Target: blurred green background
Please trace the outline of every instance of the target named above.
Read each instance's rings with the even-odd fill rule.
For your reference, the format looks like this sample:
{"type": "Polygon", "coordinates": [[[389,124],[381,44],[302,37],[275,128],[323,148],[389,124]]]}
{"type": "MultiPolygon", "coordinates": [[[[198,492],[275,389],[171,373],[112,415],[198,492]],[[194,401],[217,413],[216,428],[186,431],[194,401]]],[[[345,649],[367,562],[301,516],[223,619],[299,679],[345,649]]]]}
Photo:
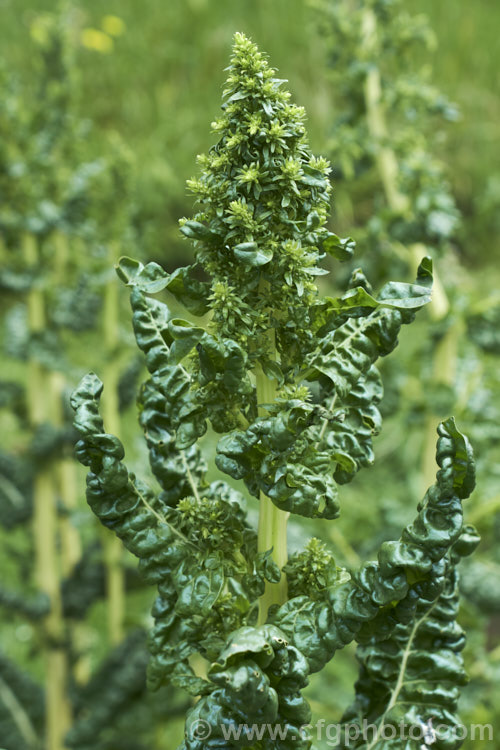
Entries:
{"type": "MultiPolygon", "coordinates": [[[[69,7],[79,83],[76,105],[79,115],[95,123],[85,149],[97,157],[106,155],[106,133],[118,132],[133,155],[135,163],[131,208],[138,254],[171,269],[189,260],[191,249],[178,233],[178,218],[192,214],[192,201],[185,188],[186,179],[196,173],[195,155],[206,151],[213,142],[209,123],[217,116],[233,32],[245,31],[266,52],[282,77],[287,79],[295,100],[306,108],[312,151],[322,154],[337,113],[334,93],[328,79],[325,43],[317,34],[314,11],[304,0],[83,0],[69,7]]],[[[434,84],[459,106],[460,118],[447,126],[433,153],[443,159],[463,221],[453,248],[462,265],[460,278],[475,303],[498,288],[500,280],[500,58],[498,51],[500,4],[489,0],[406,0],[407,11],[426,14],[439,42],[431,53],[416,53],[415,64],[432,66],[434,84]]],[[[498,651],[499,614],[464,608],[463,622],[471,631],[468,661],[474,679],[464,702],[466,716],[475,721],[498,718],[500,659],[498,651]],[[494,667],[487,654],[496,653],[494,667]]],[[[375,452],[382,455],[379,472],[346,489],[348,506],[342,528],[358,555],[369,555],[384,535],[384,509],[381,505],[378,527],[363,527],[365,493],[368,487],[383,501],[386,493],[400,502],[400,523],[407,519],[403,490],[384,491],[398,444],[406,443],[407,454],[414,446],[404,428],[389,422],[375,452]]],[[[38,59],[32,52],[32,42],[43,13],[57,11],[58,4],[45,0],[0,0],[0,46],[3,65],[23,82],[35,76],[38,59]]],[[[347,649],[335,659],[334,667],[315,679],[311,687],[312,705],[318,715],[335,721],[339,710],[349,703],[355,671],[353,649],[347,649]]],[[[0,628],[1,637],[31,674],[40,679],[43,667],[31,649],[32,635],[22,625],[8,622],[0,628]]],[[[99,636],[104,616],[98,606],[92,612],[88,637],[94,665],[105,654],[107,644],[99,636]]],[[[176,717],[157,733],[157,747],[174,747],[182,732],[182,720],[176,717]]],[[[129,613],[130,624],[145,624],[152,592],[133,593],[131,603],[138,614],[129,613]]],[[[486,477],[474,508],[498,495],[494,473],[486,477]]],[[[92,347],[80,353],[80,366],[98,370],[99,361],[92,347]]],[[[128,415],[125,428],[130,446],[136,445],[135,414],[128,415]]],[[[349,224],[335,203],[335,184],[332,227],[349,224]]],[[[490,546],[498,539],[497,520],[486,526],[490,546]]],[[[411,346],[403,344],[400,362],[411,361],[411,346]]],[[[494,358],[481,365],[490,375],[497,370],[494,358]]],[[[498,382],[493,376],[492,393],[498,395],[498,382]]],[[[416,479],[412,485],[412,496],[420,491],[416,479]]],[[[143,455],[137,450],[136,464],[140,467],[143,455]]],[[[82,497],[80,514],[87,513],[82,497]]],[[[500,739],[488,746],[500,748],[500,739]]],[[[467,416],[474,423],[473,409],[467,416]]],[[[19,534],[19,548],[25,543],[19,534]]]]}
{"type": "MultiPolygon", "coordinates": [[[[325,49],[315,30],[314,13],[305,0],[181,0],[136,2],[88,0],[73,6],[75,34],[82,34],[77,62],[83,84],[79,111],[96,122],[97,130],[117,130],[135,154],[140,168],[138,191],[140,219],[144,242],[151,242],[151,251],[169,261],[182,251],[176,223],[179,217],[190,211],[190,199],[186,196],[185,180],[195,172],[194,158],[212,143],[209,124],[217,114],[232,35],[239,29],[252,37],[268,54],[308,114],[308,128],[313,151],[321,152],[336,112],[326,80],[325,49]],[[109,27],[114,35],[105,33],[107,15],[120,18],[124,26],[109,27]]],[[[500,6],[488,0],[467,3],[463,0],[406,0],[407,11],[426,14],[439,42],[424,62],[432,66],[434,83],[460,108],[460,121],[450,127],[442,151],[460,208],[467,220],[459,249],[475,271],[500,259],[498,244],[500,196],[500,90],[497,31],[500,23],[500,6]]],[[[42,1],[1,0],[2,24],[0,34],[4,59],[11,69],[27,74],[34,59],[28,53],[31,26],[41,12],[54,10],[58,3],[42,1]]]]}

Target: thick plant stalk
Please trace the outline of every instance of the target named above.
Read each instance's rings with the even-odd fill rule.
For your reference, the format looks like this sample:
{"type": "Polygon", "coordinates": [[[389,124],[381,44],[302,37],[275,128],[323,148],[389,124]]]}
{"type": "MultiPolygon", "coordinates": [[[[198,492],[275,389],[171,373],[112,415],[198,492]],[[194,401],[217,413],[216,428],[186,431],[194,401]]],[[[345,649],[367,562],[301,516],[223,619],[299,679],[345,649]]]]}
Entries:
{"type": "MultiPolygon", "coordinates": [[[[280,510],[261,490],[260,494],[258,536],[258,552],[265,552],[272,548],[272,557],[281,571],[287,560],[287,523],[290,513],[280,510]]],[[[281,579],[278,583],[271,583],[267,581],[265,591],[259,602],[259,625],[266,621],[269,607],[275,604],[281,605],[287,601],[287,583],[285,574],[282,570],[281,579]]],[[[257,401],[259,405],[259,416],[264,416],[266,412],[260,405],[273,402],[276,394],[276,381],[269,379],[260,368],[256,378],[257,388],[257,401]]]]}
{"type": "MultiPolygon", "coordinates": [[[[106,284],[104,294],[104,309],[103,332],[104,344],[107,358],[104,370],[104,377],[107,385],[106,392],[103,402],[103,416],[108,429],[119,437],[121,433],[118,396],[118,373],[115,357],[119,342],[119,297],[118,284],[113,274],[106,284]]],[[[124,571],[122,563],[123,549],[121,542],[113,533],[103,529],[106,570],[107,593],[108,629],[110,642],[115,645],[122,640],[124,635],[125,591],[124,571]]],[[[112,267],[119,257],[118,249],[110,244],[109,255],[110,266],[112,267]]]]}
{"type": "MultiPolygon", "coordinates": [[[[49,750],[64,750],[64,737],[71,724],[71,710],[67,695],[67,683],[68,671],[66,651],[63,646],[64,630],[57,549],[57,508],[53,469],[49,466],[38,473],[34,483],[34,498],[33,527],[35,554],[35,566],[38,588],[49,597],[51,607],[45,621],[47,641],[45,658],[46,668],[46,742],[49,750]]],[[[31,426],[35,428],[51,418],[50,378],[40,362],[30,356],[28,364],[28,407],[31,426]]],[[[45,327],[45,316],[43,292],[35,286],[28,294],[28,317],[30,333],[35,334],[45,327]]],[[[35,267],[38,261],[38,251],[36,238],[28,233],[23,236],[23,253],[27,267],[35,267]]]]}
{"type": "MultiPolygon", "coordinates": [[[[287,599],[287,586],[286,575],[283,570],[288,558],[287,549],[287,524],[290,513],[280,510],[261,490],[259,501],[258,553],[264,553],[272,548],[272,557],[281,571],[281,577],[279,583],[273,583],[266,581],[264,593],[259,602],[259,625],[266,622],[269,607],[274,604],[283,605],[287,599]]],[[[256,370],[256,391],[259,416],[266,416],[264,405],[273,403],[276,397],[276,380],[268,378],[259,364],[256,370]]],[[[275,360],[277,355],[274,329],[269,329],[267,335],[269,339],[270,356],[275,360]]],[[[269,285],[261,280],[259,285],[261,290],[269,285]]]]}
{"type": "MultiPolygon", "coordinates": [[[[60,521],[61,549],[61,557],[62,573],[64,577],[68,577],[81,557],[81,542],[79,534],[69,517],[64,516],[60,521]]],[[[77,487],[77,479],[74,462],[71,458],[64,456],[59,461],[54,470],[59,489],[59,493],[64,503],[65,509],[70,512],[76,508],[78,496],[77,487]]],[[[60,400],[62,391],[64,390],[65,380],[55,373],[52,381],[55,398],[60,400]]]]}

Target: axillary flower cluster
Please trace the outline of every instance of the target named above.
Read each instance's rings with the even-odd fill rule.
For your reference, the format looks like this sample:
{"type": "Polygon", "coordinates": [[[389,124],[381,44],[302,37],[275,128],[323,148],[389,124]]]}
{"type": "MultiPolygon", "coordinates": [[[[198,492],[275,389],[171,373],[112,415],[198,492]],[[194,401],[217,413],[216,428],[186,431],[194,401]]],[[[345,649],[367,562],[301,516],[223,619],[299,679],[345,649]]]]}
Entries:
{"type": "Polygon", "coordinates": [[[474,467],[469,444],[450,419],[438,426],[438,476],[400,540],[383,544],[376,560],[351,573],[336,567],[331,553],[315,540],[288,560],[286,533],[288,514],[331,521],[339,515],[338,488],[373,462],[372,438],[380,429],[381,380],[374,362],[394,350],[400,330],[430,298],[432,267],[428,257],[421,262],[415,284],[389,282],[376,296],[359,268],[343,296],[320,298],[315,278],[328,272],[320,264],[327,253],[340,261],[351,256],[354,243],[338,238],[326,226],[330,198],[329,163],[310,154],[302,109],[295,105],[263,55],[250,40],[236,34],[221,116],[212,126],[219,139],[206,156],[200,157],[201,175],[189,183],[200,209],[193,218],[181,220],[181,231],[194,242],[195,263],[169,274],[158,265],[122,258],[117,273],[131,289],[134,332],[150,373],[139,394],[139,414],[159,492],[137,479],[123,464],[124,450],[118,439],[106,433],[98,408],[103,385],[93,373],[85,377],[73,395],[80,461],[89,467],[87,498],[92,509],[138,558],[145,577],[158,586],[150,644],[149,682],[153,689],[169,681],[199,698],[188,714],[182,750],[209,748],[310,748],[311,742],[300,729],[311,720],[309,706],[301,693],[310,673],[320,670],[340,648],[357,639],[362,672],[349,722],[371,720],[383,727],[404,717],[426,721],[430,714],[454,726],[458,683],[464,679],[456,614],[456,562],[477,544],[477,534],[463,523],[461,502],[474,486],[474,467]],[[250,741],[245,733],[226,741],[226,727],[263,723],[287,725],[287,739],[250,741]],[[166,289],[198,322],[177,318],[166,303],[152,296],[166,289]],[[205,456],[199,443],[209,427],[218,437],[214,456],[205,456]],[[259,500],[258,530],[248,520],[245,494],[259,500]],[[231,482],[207,479],[207,461],[210,457],[231,482]],[[405,685],[405,670],[419,673],[418,697],[405,685]],[[196,736],[201,720],[210,728],[210,738],[196,736]]]}

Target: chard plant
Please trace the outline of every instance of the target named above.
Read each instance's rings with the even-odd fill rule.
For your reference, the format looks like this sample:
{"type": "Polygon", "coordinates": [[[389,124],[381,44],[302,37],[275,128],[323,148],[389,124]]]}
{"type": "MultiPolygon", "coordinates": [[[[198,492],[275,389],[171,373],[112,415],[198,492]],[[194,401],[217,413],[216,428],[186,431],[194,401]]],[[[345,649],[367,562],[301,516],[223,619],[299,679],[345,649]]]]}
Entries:
{"type": "MultiPolygon", "coordinates": [[[[315,538],[289,556],[286,531],[289,518],[335,523],[340,511],[339,488],[374,461],[372,442],[381,427],[382,381],[374,363],[394,350],[401,330],[430,299],[433,269],[427,256],[420,262],[415,283],[387,282],[376,295],[360,269],[354,271],[344,295],[320,297],[317,280],[328,272],[322,263],[327,254],[340,262],[352,256],[353,241],[337,237],[327,227],[330,190],[328,161],[313,156],[307,143],[303,109],[295,105],[263,54],[244,35],[236,33],[221,115],[212,125],[219,141],[200,159],[201,175],[188,183],[198,202],[198,213],[180,222],[183,234],[194,242],[195,262],[169,274],[158,265],[121,258],[117,274],[130,288],[134,332],[150,373],[138,397],[139,416],[158,490],[126,469],[122,442],[107,431],[98,408],[104,385],[94,373],[85,376],[71,398],[80,439],[76,447],[77,458],[88,467],[87,500],[95,514],[138,558],[144,577],[159,589],[153,608],[148,681],[152,690],[171,683],[197,699],[188,712],[182,749],[239,748],[266,750],[313,747],[306,728],[312,716],[303,691],[309,680],[349,643],[357,641],[360,673],[355,700],[343,720],[361,727],[365,719],[378,727],[373,739],[358,738],[356,747],[386,749],[386,727],[424,726],[430,738],[433,721],[444,726],[435,749],[459,747],[454,738],[458,691],[465,678],[461,653],[465,638],[457,623],[457,562],[477,546],[477,533],[463,522],[462,503],[474,488],[474,465],[470,445],[450,417],[438,426],[436,479],[398,540],[383,542],[375,559],[350,572],[336,565],[333,550],[315,538]],[[252,735],[251,726],[280,728],[280,733],[252,735]],[[179,302],[197,322],[176,316],[179,302]],[[252,524],[251,510],[258,505],[258,523],[252,524]],[[156,298],[164,289],[174,300],[156,298]]],[[[352,746],[347,734],[338,747],[352,746]]],[[[423,739],[410,747],[428,746],[423,739]]]]}

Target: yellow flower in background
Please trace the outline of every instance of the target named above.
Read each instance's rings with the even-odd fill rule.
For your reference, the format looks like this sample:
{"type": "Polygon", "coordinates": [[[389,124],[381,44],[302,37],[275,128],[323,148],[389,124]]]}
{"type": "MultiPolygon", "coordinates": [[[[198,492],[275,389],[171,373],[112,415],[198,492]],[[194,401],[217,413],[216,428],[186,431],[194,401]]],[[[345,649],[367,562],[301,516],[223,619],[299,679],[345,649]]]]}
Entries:
{"type": "Polygon", "coordinates": [[[126,27],[125,22],[120,17],[113,15],[107,15],[102,18],[101,26],[102,30],[111,36],[117,37],[124,34],[126,27]]]}
{"type": "Polygon", "coordinates": [[[113,52],[114,43],[112,38],[106,33],[100,30],[92,28],[86,28],[82,30],[81,39],[82,44],[87,48],[106,54],[113,52]]]}

